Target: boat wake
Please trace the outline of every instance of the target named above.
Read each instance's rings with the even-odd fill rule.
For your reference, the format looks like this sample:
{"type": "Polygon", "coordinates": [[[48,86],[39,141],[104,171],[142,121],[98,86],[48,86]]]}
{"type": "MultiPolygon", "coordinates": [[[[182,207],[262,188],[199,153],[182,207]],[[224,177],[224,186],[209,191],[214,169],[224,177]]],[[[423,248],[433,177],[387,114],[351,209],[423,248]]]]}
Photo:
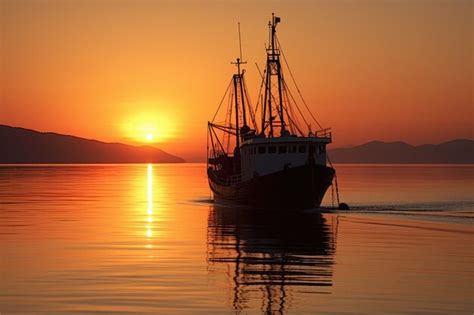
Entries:
{"type": "Polygon", "coordinates": [[[389,204],[383,205],[360,205],[352,206],[350,210],[343,211],[328,207],[321,207],[321,213],[353,214],[370,215],[388,215],[397,217],[401,219],[410,219],[440,222],[470,224],[474,223],[474,201],[463,201],[461,202],[448,202],[426,203],[389,204]]]}
{"type": "MultiPolygon", "coordinates": [[[[450,212],[455,211],[474,211],[474,201],[468,200],[461,200],[459,201],[448,201],[444,202],[414,203],[415,202],[407,203],[398,203],[376,204],[351,204],[351,212],[358,211],[375,211],[379,212],[388,211],[401,211],[424,212],[433,212],[446,211],[450,212]]],[[[331,210],[335,208],[329,207],[321,207],[321,209],[327,210],[331,210]]]]}

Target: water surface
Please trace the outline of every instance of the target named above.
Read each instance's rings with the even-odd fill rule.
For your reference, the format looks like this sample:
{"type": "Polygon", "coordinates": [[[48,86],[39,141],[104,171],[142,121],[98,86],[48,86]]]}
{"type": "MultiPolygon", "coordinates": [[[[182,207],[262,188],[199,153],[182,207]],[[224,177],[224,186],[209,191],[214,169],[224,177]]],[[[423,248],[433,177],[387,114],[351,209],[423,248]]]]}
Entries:
{"type": "Polygon", "coordinates": [[[341,165],[337,167],[341,200],[350,204],[353,210],[346,212],[330,210],[333,199],[329,189],[322,212],[281,213],[215,205],[211,201],[203,164],[168,165],[164,164],[140,165],[74,165],[0,166],[0,313],[26,312],[157,313],[309,313],[378,313],[382,312],[469,313],[473,311],[474,232],[472,227],[474,204],[474,166],[428,165],[341,165]]]}

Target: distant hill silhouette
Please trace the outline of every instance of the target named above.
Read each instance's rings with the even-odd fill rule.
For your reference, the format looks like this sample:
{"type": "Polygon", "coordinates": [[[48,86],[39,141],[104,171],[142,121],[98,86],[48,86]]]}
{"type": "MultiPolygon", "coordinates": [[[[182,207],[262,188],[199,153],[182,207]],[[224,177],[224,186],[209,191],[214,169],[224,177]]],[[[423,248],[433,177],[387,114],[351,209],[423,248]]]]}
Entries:
{"type": "Polygon", "coordinates": [[[146,146],[134,146],[117,143],[108,143],[71,136],[52,133],[44,133],[22,128],[0,125],[0,163],[176,163],[185,162],[182,158],[172,155],[154,147],[146,146]]]}
{"type": "Polygon", "coordinates": [[[433,144],[428,144],[417,146],[413,146],[403,142],[388,142],[374,141],[361,145],[349,148],[342,148],[329,150],[329,156],[332,162],[337,163],[395,163],[406,164],[410,163],[417,164],[425,163],[428,164],[467,164],[474,163],[474,140],[459,139],[435,145],[433,144]]]}

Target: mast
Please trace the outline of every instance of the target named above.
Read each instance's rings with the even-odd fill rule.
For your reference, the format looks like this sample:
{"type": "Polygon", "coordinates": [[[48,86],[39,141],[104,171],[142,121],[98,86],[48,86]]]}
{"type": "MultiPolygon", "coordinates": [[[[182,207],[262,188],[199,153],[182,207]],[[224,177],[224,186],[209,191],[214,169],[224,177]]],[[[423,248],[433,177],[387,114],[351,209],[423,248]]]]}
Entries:
{"type": "Polygon", "coordinates": [[[239,75],[239,81],[241,100],[242,105],[243,123],[243,127],[246,126],[247,126],[246,111],[245,104],[245,100],[243,86],[243,71],[242,74],[239,75]]]}
{"type": "MultiPolygon", "coordinates": [[[[235,104],[235,111],[236,131],[236,148],[238,149],[240,145],[240,139],[239,114],[238,96],[237,83],[237,78],[240,74],[234,74],[233,79],[234,86],[235,104]]],[[[240,73],[240,61],[238,57],[237,59],[237,65],[240,73]]],[[[235,151],[238,152],[238,151],[239,150],[235,151]]]]}
{"type": "Polygon", "coordinates": [[[280,22],[280,18],[275,16],[272,12],[272,20],[269,24],[270,38],[270,47],[267,48],[267,60],[265,84],[265,93],[262,120],[262,133],[264,134],[265,127],[267,122],[267,110],[268,112],[268,121],[270,129],[269,132],[269,137],[274,137],[274,131],[272,111],[272,101],[274,98],[272,91],[272,76],[276,76],[278,89],[277,110],[280,122],[281,137],[287,134],[284,114],[282,90],[282,79],[280,57],[280,52],[276,45],[276,25],[280,22]]]}
{"type": "Polygon", "coordinates": [[[239,114],[239,91],[240,93],[240,97],[242,108],[242,113],[243,123],[242,127],[247,126],[246,113],[244,92],[243,83],[243,77],[244,71],[240,69],[240,64],[245,64],[247,63],[242,61],[242,51],[241,40],[240,27],[240,23],[238,23],[239,44],[240,58],[236,58],[236,62],[231,62],[231,64],[235,64],[237,67],[237,74],[233,74],[233,80],[235,100],[235,111],[236,133],[236,148],[237,148],[236,152],[239,153],[238,149],[240,146],[240,137],[239,114]]]}
{"type": "Polygon", "coordinates": [[[281,66],[279,58],[279,53],[280,52],[276,53],[275,48],[275,41],[276,25],[280,22],[280,18],[274,16],[274,13],[272,13],[272,32],[271,36],[272,42],[272,53],[274,60],[276,68],[276,72],[278,84],[279,103],[280,111],[281,130],[282,136],[285,129],[285,126],[283,112],[283,107],[281,83],[281,66]]]}
{"type": "Polygon", "coordinates": [[[240,99],[242,107],[243,123],[242,127],[247,125],[246,117],[245,102],[244,92],[243,85],[243,77],[244,71],[241,72],[240,67],[241,64],[246,64],[246,62],[242,62],[240,58],[236,58],[236,62],[231,62],[231,64],[235,64],[237,67],[237,74],[233,74],[233,79],[235,102],[235,112],[236,134],[236,147],[238,148],[240,145],[240,136],[239,113],[239,91],[240,93],[240,99]]]}

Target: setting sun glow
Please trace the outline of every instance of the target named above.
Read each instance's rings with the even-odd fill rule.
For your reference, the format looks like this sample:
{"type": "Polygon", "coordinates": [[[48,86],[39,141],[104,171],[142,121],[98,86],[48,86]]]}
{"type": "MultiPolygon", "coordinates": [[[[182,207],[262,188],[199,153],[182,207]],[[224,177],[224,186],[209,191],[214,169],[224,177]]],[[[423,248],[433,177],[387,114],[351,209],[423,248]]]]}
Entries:
{"type": "Polygon", "coordinates": [[[175,131],[175,126],[174,121],[169,114],[153,112],[140,113],[142,114],[130,115],[122,125],[122,131],[125,137],[131,141],[137,143],[164,143],[174,137],[175,131]]]}
{"type": "Polygon", "coordinates": [[[152,133],[148,133],[146,136],[146,140],[149,141],[151,141],[155,138],[154,137],[152,133]]]}

